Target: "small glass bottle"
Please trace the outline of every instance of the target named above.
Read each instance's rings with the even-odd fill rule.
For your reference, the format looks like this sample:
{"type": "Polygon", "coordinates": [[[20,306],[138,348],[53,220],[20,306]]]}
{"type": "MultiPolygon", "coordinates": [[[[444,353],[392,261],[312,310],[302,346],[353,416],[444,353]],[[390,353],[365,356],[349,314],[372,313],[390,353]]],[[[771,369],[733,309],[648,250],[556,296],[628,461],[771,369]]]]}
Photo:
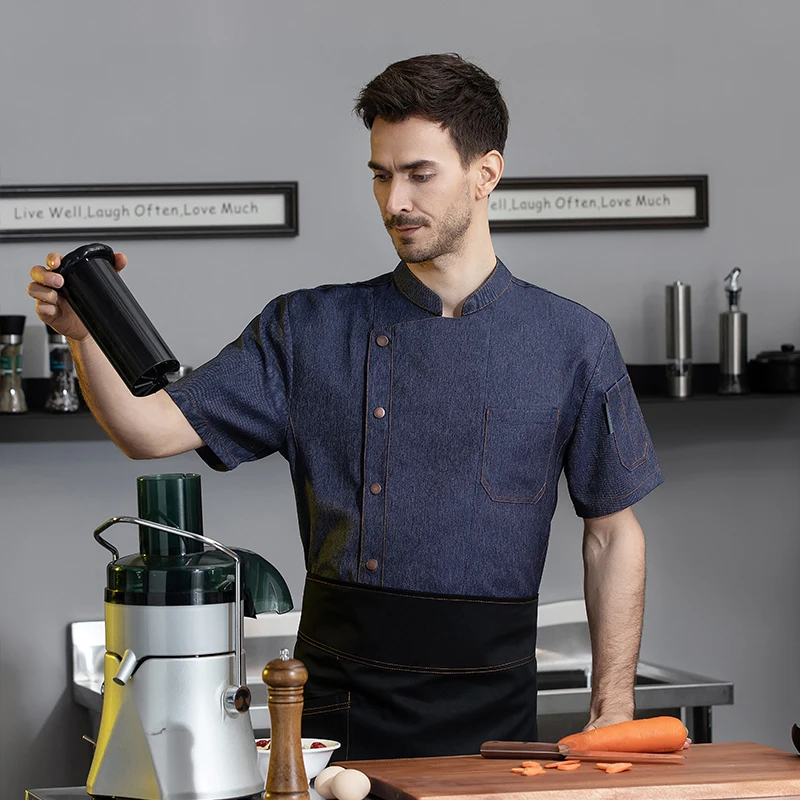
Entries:
{"type": "Polygon", "coordinates": [[[25,319],[25,315],[2,315],[0,319],[0,413],[23,413],[27,411],[27,405],[22,385],[22,363],[23,339],[25,319]]]}
{"type": "Polygon", "coordinates": [[[68,413],[78,411],[80,403],[76,383],[76,378],[73,360],[66,337],[61,335],[47,324],[50,371],[50,380],[45,407],[46,411],[56,413],[68,413]]]}

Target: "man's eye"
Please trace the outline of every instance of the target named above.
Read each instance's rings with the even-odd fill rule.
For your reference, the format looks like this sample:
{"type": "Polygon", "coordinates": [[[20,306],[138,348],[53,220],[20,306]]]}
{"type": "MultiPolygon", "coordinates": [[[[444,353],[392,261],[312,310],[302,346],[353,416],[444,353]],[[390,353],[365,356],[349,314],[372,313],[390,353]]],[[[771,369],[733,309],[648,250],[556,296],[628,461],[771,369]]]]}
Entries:
{"type": "Polygon", "coordinates": [[[383,183],[389,180],[389,176],[385,174],[377,173],[373,175],[373,180],[376,181],[383,183]]]}
{"type": "Polygon", "coordinates": [[[414,180],[418,182],[426,182],[432,179],[434,175],[430,173],[418,173],[413,176],[414,180]]]}

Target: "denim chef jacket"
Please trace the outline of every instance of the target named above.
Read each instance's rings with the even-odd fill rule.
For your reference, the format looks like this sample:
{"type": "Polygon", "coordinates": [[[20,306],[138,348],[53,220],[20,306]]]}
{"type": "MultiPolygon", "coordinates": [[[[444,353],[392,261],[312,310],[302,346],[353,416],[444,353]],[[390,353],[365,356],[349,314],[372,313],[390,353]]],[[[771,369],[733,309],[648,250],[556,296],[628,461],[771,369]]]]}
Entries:
{"type": "Polygon", "coordinates": [[[443,318],[441,300],[401,262],[394,271],[365,282],[300,290],[274,299],[220,355],[166,389],[207,446],[197,452],[215,469],[230,469],[279,451],[290,463],[308,575],[372,587],[446,596],[526,598],[538,595],[562,467],[577,515],[596,518],[631,506],[664,481],[624,364],[609,324],[582,306],[516,278],[499,260],[488,280],[466,299],[460,318],[443,318]]]}

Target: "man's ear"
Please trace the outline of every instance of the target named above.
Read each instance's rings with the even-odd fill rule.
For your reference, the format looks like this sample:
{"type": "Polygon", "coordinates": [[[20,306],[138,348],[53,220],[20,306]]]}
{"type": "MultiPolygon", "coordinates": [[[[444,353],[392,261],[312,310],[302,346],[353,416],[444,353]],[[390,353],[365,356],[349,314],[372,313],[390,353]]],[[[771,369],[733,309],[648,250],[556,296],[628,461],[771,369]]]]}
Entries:
{"type": "Polygon", "coordinates": [[[486,198],[494,190],[502,175],[504,167],[504,161],[502,155],[496,150],[492,150],[477,160],[476,167],[478,174],[478,179],[476,183],[476,200],[480,200],[486,198]]]}

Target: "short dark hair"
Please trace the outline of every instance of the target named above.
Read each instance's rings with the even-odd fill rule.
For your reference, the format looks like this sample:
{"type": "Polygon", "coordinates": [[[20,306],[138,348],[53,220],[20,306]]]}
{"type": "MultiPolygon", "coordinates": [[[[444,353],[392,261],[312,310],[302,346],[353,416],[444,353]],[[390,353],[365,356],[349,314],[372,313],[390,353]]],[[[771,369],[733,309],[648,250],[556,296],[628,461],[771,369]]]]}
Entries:
{"type": "Polygon", "coordinates": [[[357,98],[355,112],[370,130],[378,117],[392,124],[416,116],[438,123],[449,132],[465,168],[474,159],[492,150],[503,152],[507,136],[509,115],[506,104],[499,90],[499,83],[479,67],[454,53],[423,55],[393,63],[364,87],[357,98]]]}

